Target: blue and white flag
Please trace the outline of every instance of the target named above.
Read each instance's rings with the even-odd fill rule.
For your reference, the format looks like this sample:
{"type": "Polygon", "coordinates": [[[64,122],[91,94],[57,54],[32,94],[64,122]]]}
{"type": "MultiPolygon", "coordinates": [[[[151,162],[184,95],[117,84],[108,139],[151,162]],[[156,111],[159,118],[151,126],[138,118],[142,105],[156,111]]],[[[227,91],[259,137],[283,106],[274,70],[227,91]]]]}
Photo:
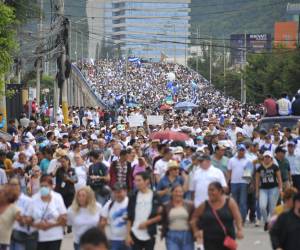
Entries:
{"type": "Polygon", "coordinates": [[[141,61],[140,58],[136,57],[129,57],[128,60],[129,62],[134,63],[138,65],[141,65],[141,61]]]}

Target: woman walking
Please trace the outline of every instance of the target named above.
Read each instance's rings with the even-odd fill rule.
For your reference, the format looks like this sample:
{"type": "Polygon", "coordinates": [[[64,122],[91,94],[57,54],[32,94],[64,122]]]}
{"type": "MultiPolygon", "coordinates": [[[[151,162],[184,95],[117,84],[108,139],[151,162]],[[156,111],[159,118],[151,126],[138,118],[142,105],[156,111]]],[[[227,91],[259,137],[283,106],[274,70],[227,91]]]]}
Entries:
{"type": "Polygon", "coordinates": [[[55,191],[61,194],[63,197],[65,205],[67,208],[71,205],[74,198],[75,192],[75,183],[77,183],[78,179],[75,172],[74,168],[71,168],[71,165],[70,160],[68,156],[64,156],[59,159],[61,166],[58,170],[57,170],[55,175],[56,177],[56,182],[55,191]]]}
{"type": "Polygon", "coordinates": [[[271,215],[274,210],[279,197],[280,192],[282,192],[282,181],[280,171],[278,167],[273,163],[272,154],[270,151],[266,151],[263,155],[263,161],[261,165],[257,168],[256,173],[256,196],[259,200],[259,202],[261,213],[264,223],[264,230],[267,231],[268,229],[268,216],[271,215]]]}
{"type": "Polygon", "coordinates": [[[193,230],[194,236],[197,240],[197,242],[203,244],[205,250],[229,250],[229,248],[224,245],[224,240],[229,237],[234,244],[234,238],[243,239],[242,220],[241,215],[238,207],[235,201],[231,198],[225,196],[222,186],[219,182],[212,182],[208,188],[208,194],[209,198],[197,208],[193,214],[192,218],[191,223],[193,230]]]}
{"type": "Polygon", "coordinates": [[[171,191],[172,187],[178,185],[178,184],[183,186],[185,193],[188,189],[188,183],[186,174],[182,173],[182,175],[179,175],[179,164],[175,161],[172,160],[168,162],[166,174],[161,178],[157,186],[157,192],[161,199],[161,203],[169,202],[171,198],[171,191]]]}
{"type": "Polygon", "coordinates": [[[14,223],[17,219],[17,221],[22,222],[22,217],[21,219],[20,213],[15,203],[15,202],[18,198],[19,192],[18,194],[18,190],[14,190],[14,188],[10,185],[6,185],[1,187],[0,188],[0,250],[8,250],[11,240],[11,236],[13,228],[14,223]]]}
{"type": "Polygon", "coordinates": [[[100,218],[102,207],[99,203],[96,202],[95,195],[93,191],[90,187],[86,186],[80,188],[76,193],[74,200],[71,207],[68,210],[67,216],[68,220],[68,225],[71,226],[74,234],[74,250],[80,250],[79,244],[79,240],[82,234],[86,232],[89,229],[93,227],[98,226],[100,222],[100,218]]]}
{"type": "Polygon", "coordinates": [[[52,177],[47,175],[43,175],[40,180],[40,190],[39,194],[35,195],[32,200],[31,205],[28,212],[28,215],[31,219],[31,225],[38,230],[39,235],[38,240],[38,245],[37,250],[60,250],[61,243],[64,236],[63,229],[66,223],[66,217],[67,211],[63,201],[62,197],[59,193],[52,191],[53,184],[52,177]]]}
{"type": "Polygon", "coordinates": [[[189,222],[193,213],[194,209],[193,203],[188,201],[184,201],[184,190],[182,186],[178,184],[171,189],[171,201],[163,206],[162,217],[162,238],[166,237],[166,246],[167,250],[194,250],[194,242],[191,228],[189,222]]]}

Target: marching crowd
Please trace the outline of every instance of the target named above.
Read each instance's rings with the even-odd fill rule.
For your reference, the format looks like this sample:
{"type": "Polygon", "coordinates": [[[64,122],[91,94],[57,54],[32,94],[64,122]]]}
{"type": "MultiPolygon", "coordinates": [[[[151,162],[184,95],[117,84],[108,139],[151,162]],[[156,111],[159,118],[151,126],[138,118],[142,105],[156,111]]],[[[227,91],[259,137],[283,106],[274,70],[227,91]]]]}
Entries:
{"type": "Polygon", "coordinates": [[[244,237],[243,226],[250,223],[269,232],[273,249],[300,250],[299,238],[300,218],[300,169],[300,122],[293,129],[274,124],[269,130],[259,129],[258,123],[263,111],[260,107],[246,106],[215,92],[204,80],[181,66],[165,65],[168,69],[158,64],[141,71],[138,67],[129,66],[127,76],[132,84],[126,86],[126,75],[116,75],[125,65],[106,61],[105,63],[95,62],[96,66],[85,65],[91,84],[97,78],[96,88],[102,99],[114,106],[120,93],[126,93],[126,98],[116,108],[118,112],[110,113],[100,108],[89,108],[69,107],[69,123],[64,123],[59,109],[56,123],[45,123],[39,117],[23,115],[17,124],[10,120],[7,130],[11,137],[0,136],[0,250],[56,250],[60,249],[65,234],[73,233],[74,249],[153,250],[158,237],[165,239],[166,250],[191,250],[195,248],[209,250],[236,249],[236,240],[244,237]],[[177,110],[159,111],[159,104],[167,93],[165,74],[175,70],[179,87],[173,101],[193,98],[190,80],[196,80],[195,93],[199,108],[195,110],[177,110]],[[164,115],[164,123],[160,125],[147,125],[132,127],[128,121],[128,116],[134,114],[147,115],[147,109],[152,113],[164,115]],[[133,101],[141,105],[134,107],[125,107],[133,101]]]}

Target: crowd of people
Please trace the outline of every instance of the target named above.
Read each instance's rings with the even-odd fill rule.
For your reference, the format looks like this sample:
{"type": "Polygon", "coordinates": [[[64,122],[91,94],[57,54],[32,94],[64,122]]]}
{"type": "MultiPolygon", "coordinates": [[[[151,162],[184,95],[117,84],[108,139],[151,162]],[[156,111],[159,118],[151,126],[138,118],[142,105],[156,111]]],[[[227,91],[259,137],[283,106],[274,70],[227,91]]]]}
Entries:
{"type": "Polygon", "coordinates": [[[100,108],[69,107],[69,122],[64,124],[60,108],[56,117],[56,122],[47,123],[38,116],[26,117],[25,113],[18,121],[9,121],[7,131],[11,136],[10,140],[0,135],[0,250],[35,250],[60,250],[64,235],[72,232],[75,249],[152,250],[160,237],[165,240],[166,250],[193,250],[196,244],[199,249],[212,250],[225,250],[237,248],[235,239],[242,239],[244,226],[250,224],[270,232],[273,249],[299,250],[300,200],[298,192],[300,188],[300,121],[294,129],[274,124],[269,130],[259,129],[258,123],[263,113],[262,106],[244,105],[215,91],[202,77],[182,66],[171,64],[159,64],[136,66],[114,61],[99,61],[92,64],[79,65],[91,84],[110,109],[100,108]],[[162,114],[165,122],[160,125],[131,126],[127,116],[132,115],[162,114]],[[193,110],[160,110],[160,106],[171,93],[173,103],[183,100],[193,100],[199,107],[193,110]],[[175,71],[176,78],[171,85],[176,89],[168,89],[166,75],[175,71]],[[171,137],[183,136],[181,140],[175,140],[171,137]],[[124,97],[118,98],[123,93],[124,97]]]}

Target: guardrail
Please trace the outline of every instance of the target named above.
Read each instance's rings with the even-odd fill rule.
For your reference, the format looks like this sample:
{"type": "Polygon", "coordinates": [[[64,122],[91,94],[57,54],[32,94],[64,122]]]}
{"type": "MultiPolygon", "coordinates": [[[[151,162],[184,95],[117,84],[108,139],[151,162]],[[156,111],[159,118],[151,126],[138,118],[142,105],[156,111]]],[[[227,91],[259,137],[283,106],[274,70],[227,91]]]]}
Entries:
{"type": "Polygon", "coordinates": [[[92,95],[95,97],[98,102],[102,107],[106,108],[107,106],[95,93],[91,88],[86,79],[82,73],[78,68],[76,65],[72,64],[72,71],[79,76],[79,79],[80,77],[83,83],[84,83],[91,94],[92,95]]]}

